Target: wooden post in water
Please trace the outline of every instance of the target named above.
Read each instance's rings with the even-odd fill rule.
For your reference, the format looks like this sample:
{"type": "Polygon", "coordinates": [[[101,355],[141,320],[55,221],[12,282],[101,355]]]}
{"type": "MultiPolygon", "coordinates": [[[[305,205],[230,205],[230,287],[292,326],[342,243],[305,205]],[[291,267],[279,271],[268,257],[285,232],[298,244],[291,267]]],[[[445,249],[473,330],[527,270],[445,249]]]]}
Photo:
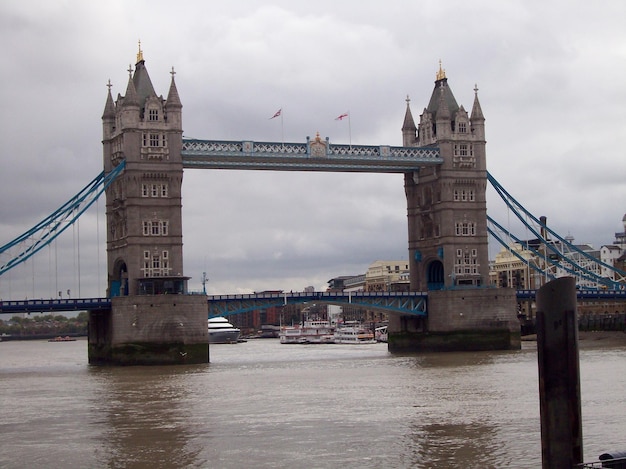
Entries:
{"type": "Polygon", "coordinates": [[[539,379],[542,454],[542,469],[571,468],[583,462],[583,452],[581,410],[577,318],[576,310],[577,302],[575,279],[571,277],[564,277],[549,282],[536,292],[537,309],[537,340],[539,379]]]}

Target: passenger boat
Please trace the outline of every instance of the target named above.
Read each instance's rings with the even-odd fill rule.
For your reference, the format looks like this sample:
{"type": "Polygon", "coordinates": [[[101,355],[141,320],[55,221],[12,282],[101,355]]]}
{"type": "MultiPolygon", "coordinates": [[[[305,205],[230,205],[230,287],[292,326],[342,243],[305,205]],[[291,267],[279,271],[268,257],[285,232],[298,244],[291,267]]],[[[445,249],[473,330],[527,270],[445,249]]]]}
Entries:
{"type": "Polygon", "coordinates": [[[54,338],[48,340],[48,342],[65,342],[76,341],[77,339],[66,336],[64,337],[58,336],[54,338]]]}
{"type": "Polygon", "coordinates": [[[375,337],[371,330],[368,329],[362,325],[358,324],[344,324],[336,328],[334,334],[334,343],[339,344],[365,344],[376,343],[375,337]]]}
{"type": "Polygon", "coordinates": [[[319,320],[307,321],[301,325],[285,326],[281,327],[279,335],[281,344],[312,344],[333,343],[334,326],[331,325],[329,321],[319,320]]]}
{"type": "Polygon", "coordinates": [[[236,328],[224,317],[216,317],[208,319],[208,341],[210,344],[229,343],[237,343],[240,335],[240,329],[236,328]]]}

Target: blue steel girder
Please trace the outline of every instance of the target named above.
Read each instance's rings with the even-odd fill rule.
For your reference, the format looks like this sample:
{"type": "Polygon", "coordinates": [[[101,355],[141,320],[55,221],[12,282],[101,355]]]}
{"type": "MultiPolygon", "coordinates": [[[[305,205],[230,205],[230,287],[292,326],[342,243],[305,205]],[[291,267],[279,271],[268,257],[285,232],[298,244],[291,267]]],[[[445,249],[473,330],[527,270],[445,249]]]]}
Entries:
{"type": "Polygon", "coordinates": [[[323,303],[361,307],[367,309],[404,314],[427,316],[427,293],[423,292],[297,292],[293,293],[271,293],[220,295],[208,296],[208,317],[227,316],[262,309],[290,304],[313,303],[323,303]]]}
{"type": "Polygon", "coordinates": [[[77,194],[46,218],[24,233],[8,243],[0,247],[0,255],[4,255],[8,260],[0,260],[0,276],[14,267],[24,262],[48,245],[77,221],[81,215],[90,207],[125,168],[125,160],[122,161],[108,173],[102,172],[77,194]]]}
{"type": "Polygon", "coordinates": [[[241,141],[217,141],[190,139],[183,139],[182,158],[184,168],[257,170],[303,171],[352,172],[402,173],[415,171],[424,166],[443,164],[439,149],[435,146],[421,147],[367,146],[359,145],[331,145],[327,139],[323,141],[318,138],[311,141],[308,137],[306,143],[288,143],[241,141]]]}
{"type": "Polygon", "coordinates": [[[74,298],[72,299],[42,299],[7,301],[0,300],[0,314],[37,313],[46,313],[76,311],[84,311],[105,310],[111,308],[111,298],[74,298]]]}
{"type": "Polygon", "coordinates": [[[554,278],[567,274],[574,276],[577,280],[577,284],[587,288],[600,286],[610,290],[618,290],[624,287],[626,280],[626,272],[612,265],[607,264],[588,251],[584,251],[548,227],[526,209],[510,194],[504,189],[492,175],[487,173],[488,180],[509,209],[541,246],[532,247],[530,242],[519,239],[488,216],[488,224],[495,226],[494,231],[488,228],[489,232],[506,248],[513,252],[504,238],[512,239],[527,250],[532,252],[539,263],[535,266],[527,259],[518,257],[522,262],[550,278],[554,278]]]}

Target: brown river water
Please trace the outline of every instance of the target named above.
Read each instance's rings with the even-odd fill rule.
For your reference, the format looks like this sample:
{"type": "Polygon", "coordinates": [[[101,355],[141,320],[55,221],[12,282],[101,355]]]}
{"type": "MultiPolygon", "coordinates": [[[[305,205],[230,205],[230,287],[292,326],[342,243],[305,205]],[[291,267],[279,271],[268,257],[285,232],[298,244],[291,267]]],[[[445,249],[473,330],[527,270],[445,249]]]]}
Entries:
{"type": "MultiPolygon", "coordinates": [[[[350,345],[281,345],[277,339],[259,339],[237,344],[210,346],[211,364],[203,365],[156,367],[96,367],[87,365],[87,340],[59,343],[43,341],[0,342],[0,468],[183,468],[541,468],[541,447],[536,343],[524,341],[522,351],[430,354],[402,356],[388,354],[386,344],[350,345]]],[[[585,461],[594,461],[605,450],[626,449],[626,344],[580,349],[581,386],[585,461]]]]}

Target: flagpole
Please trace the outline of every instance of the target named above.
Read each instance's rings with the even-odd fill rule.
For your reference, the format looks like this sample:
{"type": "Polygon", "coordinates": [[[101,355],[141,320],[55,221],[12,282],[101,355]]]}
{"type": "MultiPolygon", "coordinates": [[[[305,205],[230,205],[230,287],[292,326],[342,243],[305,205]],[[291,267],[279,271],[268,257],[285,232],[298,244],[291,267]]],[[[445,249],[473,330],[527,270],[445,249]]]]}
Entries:
{"type": "Polygon", "coordinates": [[[351,114],[349,110],[348,109],[348,114],[349,132],[349,140],[350,150],[352,150],[351,139],[351,114]]]}
{"type": "Polygon", "coordinates": [[[281,122],[281,139],[282,147],[284,147],[284,127],[282,107],[281,105],[281,116],[280,114],[281,122]]]}

